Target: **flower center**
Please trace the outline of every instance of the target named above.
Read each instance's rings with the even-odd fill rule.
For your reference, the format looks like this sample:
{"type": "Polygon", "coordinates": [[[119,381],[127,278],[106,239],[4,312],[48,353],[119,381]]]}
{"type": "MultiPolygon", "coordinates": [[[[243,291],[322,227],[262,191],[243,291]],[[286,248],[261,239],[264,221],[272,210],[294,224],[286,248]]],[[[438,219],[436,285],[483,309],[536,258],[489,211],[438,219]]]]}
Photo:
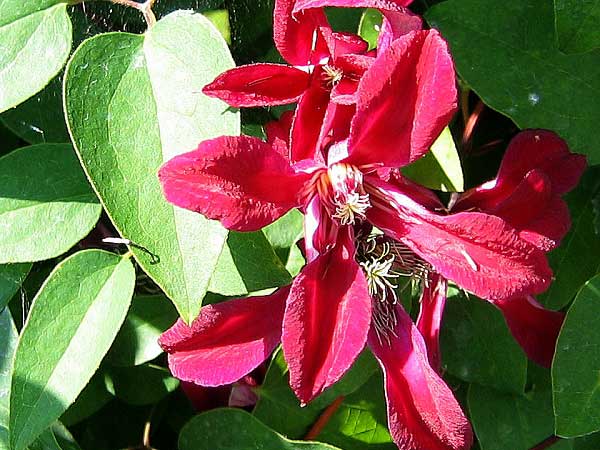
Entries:
{"type": "Polygon", "coordinates": [[[374,328],[380,342],[386,341],[389,346],[397,321],[395,306],[398,302],[398,296],[405,289],[416,283],[426,284],[428,274],[432,269],[430,265],[415,254],[405,245],[381,235],[372,235],[364,239],[359,239],[357,247],[357,260],[362,268],[368,284],[369,293],[372,299],[373,307],[372,319],[374,328]],[[398,291],[398,282],[401,277],[408,278],[407,282],[398,291]]]}
{"type": "Polygon", "coordinates": [[[325,196],[328,200],[331,217],[338,220],[341,225],[353,225],[359,220],[363,220],[366,218],[365,213],[370,206],[369,195],[364,191],[363,184],[363,177],[362,172],[355,167],[341,163],[332,165],[327,171],[328,183],[332,191],[325,196]]]}
{"type": "Polygon", "coordinates": [[[327,88],[332,88],[338,84],[342,80],[343,76],[343,71],[340,69],[330,65],[326,64],[327,65],[322,66],[322,78],[327,88]]]}

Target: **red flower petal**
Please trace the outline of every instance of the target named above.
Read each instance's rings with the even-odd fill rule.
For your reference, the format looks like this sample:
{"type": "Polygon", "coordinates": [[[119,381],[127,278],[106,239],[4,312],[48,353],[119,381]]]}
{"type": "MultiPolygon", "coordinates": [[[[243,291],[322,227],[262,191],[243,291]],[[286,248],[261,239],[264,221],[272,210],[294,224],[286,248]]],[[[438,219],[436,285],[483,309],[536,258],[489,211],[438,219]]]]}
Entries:
{"type": "Polygon", "coordinates": [[[408,10],[402,11],[387,11],[383,10],[383,19],[378,39],[377,48],[380,53],[384,52],[396,39],[412,31],[421,30],[423,27],[422,19],[417,15],[408,10]]]}
{"type": "Polygon", "coordinates": [[[303,71],[289,66],[278,64],[253,64],[235,68],[227,71],[218,76],[213,82],[203,88],[203,93],[209,96],[219,98],[234,107],[246,107],[269,106],[287,104],[296,102],[303,92],[308,88],[310,75],[303,71]]]}
{"type": "Polygon", "coordinates": [[[364,54],[368,49],[368,43],[356,34],[344,32],[333,32],[330,27],[325,27],[320,30],[327,44],[331,56],[334,61],[340,56],[347,54],[364,54]]]}
{"type": "Polygon", "coordinates": [[[454,68],[446,43],[436,30],[412,32],[397,39],[384,53],[379,55],[371,67],[362,77],[357,93],[357,111],[352,123],[349,147],[350,151],[349,162],[357,165],[379,163],[392,167],[404,166],[425,154],[447,124],[457,108],[457,95],[454,68]]]}
{"type": "Polygon", "coordinates": [[[294,115],[294,111],[286,111],[280,116],[279,120],[267,122],[264,127],[267,140],[268,143],[274,144],[278,140],[280,140],[286,148],[289,148],[290,134],[294,115]]]}
{"type": "Polygon", "coordinates": [[[407,245],[418,255],[431,264],[435,271],[467,290],[487,299],[502,299],[522,294],[539,293],[547,288],[553,276],[543,252],[521,238],[514,229],[499,217],[476,212],[465,212],[444,216],[431,213],[393,186],[369,177],[367,181],[373,207],[367,213],[367,218],[376,226],[407,245]]]}
{"type": "Polygon", "coordinates": [[[281,329],[285,303],[290,287],[285,287],[268,296],[238,299],[203,307],[199,317],[189,326],[180,319],[160,337],[159,344],[168,353],[169,367],[174,376],[185,381],[190,381],[203,386],[217,386],[235,382],[261,364],[271,353],[280,341],[281,329]]]}
{"type": "Polygon", "coordinates": [[[548,310],[541,305],[531,296],[524,296],[500,301],[493,302],[502,312],[512,334],[530,359],[542,366],[547,368],[551,366],[557,339],[564,319],[565,313],[548,310]]]}
{"type": "Polygon", "coordinates": [[[167,200],[175,205],[201,213],[211,219],[218,219],[227,228],[242,231],[250,231],[259,229],[274,221],[286,212],[297,205],[296,197],[308,175],[295,173],[286,158],[280,153],[284,152],[256,138],[244,136],[234,137],[223,136],[218,138],[202,142],[197,150],[175,157],[160,168],[159,176],[167,200]]]}
{"type": "Polygon", "coordinates": [[[319,63],[322,59],[330,56],[325,40],[322,35],[320,29],[322,27],[328,28],[329,26],[325,13],[320,9],[295,12],[292,17],[292,12],[296,0],[276,0],[274,10],[274,41],[277,49],[286,61],[295,66],[305,66],[319,63]]]}
{"type": "Polygon", "coordinates": [[[410,5],[413,0],[295,0],[294,13],[304,9],[328,7],[349,7],[362,8],[367,7],[381,9],[388,9],[405,7],[410,5]]]}
{"type": "Polygon", "coordinates": [[[566,235],[571,225],[570,213],[567,205],[560,197],[555,196],[547,205],[543,212],[534,220],[528,223],[527,226],[519,230],[519,234],[521,238],[531,243],[544,251],[548,251],[558,246],[563,237],[566,235]]]}
{"type": "Polygon", "coordinates": [[[376,332],[372,329],[369,334],[369,346],[383,369],[388,413],[388,427],[397,446],[404,450],[466,450],[470,448],[473,438],[471,427],[450,389],[429,364],[424,341],[408,315],[399,305],[396,309],[398,322],[394,334],[390,333],[390,344],[379,341],[376,332]]]}
{"type": "Polygon", "coordinates": [[[427,283],[423,288],[420,303],[420,313],[417,322],[417,327],[425,342],[430,364],[439,374],[441,367],[441,358],[439,336],[443,313],[446,301],[447,281],[438,274],[431,274],[428,278],[427,283]]]}
{"type": "Polygon", "coordinates": [[[565,141],[553,132],[546,130],[527,130],[520,133],[512,139],[502,161],[497,178],[499,185],[504,184],[515,185],[519,183],[531,169],[538,169],[545,173],[551,181],[553,194],[562,194],[571,190],[578,182],[586,166],[586,160],[584,156],[571,153],[565,141]]]}
{"type": "Polygon", "coordinates": [[[283,349],[290,373],[290,385],[303,404],[307,403],[341,378],[351,365],[365,345],[371,317],[371,302],[365,278],[359,266],[354,260],[354,247],[347,230],[341,232],[336,246],[328,253],[319,256],[312,262],[308,264],[296,278],[289,296],[285,313],[282,339],[283,349]]]}
{"type": "Polygon", "coordinates": [[[291,157],[292,161],[299,161],[305,159],[315,159],[319,160],[320,153],[317,153],[317,145],[321,131],[322,126],[329,102],[330,93],[323,88],[320,78],[319,68],[317,67],[310,87],[301,98],[297,108],[292,127],[291,142],[291,157]]]}

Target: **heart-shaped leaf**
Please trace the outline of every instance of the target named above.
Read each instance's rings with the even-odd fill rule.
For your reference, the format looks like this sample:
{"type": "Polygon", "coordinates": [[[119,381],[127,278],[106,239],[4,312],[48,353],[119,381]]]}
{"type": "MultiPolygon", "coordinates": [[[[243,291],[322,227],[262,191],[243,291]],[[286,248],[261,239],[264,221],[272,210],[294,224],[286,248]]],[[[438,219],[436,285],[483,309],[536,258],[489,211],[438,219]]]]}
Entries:
{"type": "Polygon", "coordinates": [[[600,48],[600,29],[598,25],[600,22],[600,0],[554,0],[557,33],[559,44],[559,48],[566,53],[578,53],[600,48]]]}
{"type": "Polygon", "coordinates": [[[132,250],[138,262],[173,301],[182,317],[188,322],[197,316],[227,235],[219,223],[207,220],[199,214],[174,207],[164,199],[157,177],[158,168],[166,161],[178,154],[193,150],[201,140],[225,134],[231,135],[240,134],[239,115],[221,102],[203,95],[200,90],[221,72],[232,67],[233,62],[223,38],[210,22],[201,15],[178,11],[162,19],[144,35],[113,33],[99,35],[84,42],[74,54],[66,70],[64,91],[67,122],[83,166],[114,224],[123,237],[135,243],[132,250]]]}

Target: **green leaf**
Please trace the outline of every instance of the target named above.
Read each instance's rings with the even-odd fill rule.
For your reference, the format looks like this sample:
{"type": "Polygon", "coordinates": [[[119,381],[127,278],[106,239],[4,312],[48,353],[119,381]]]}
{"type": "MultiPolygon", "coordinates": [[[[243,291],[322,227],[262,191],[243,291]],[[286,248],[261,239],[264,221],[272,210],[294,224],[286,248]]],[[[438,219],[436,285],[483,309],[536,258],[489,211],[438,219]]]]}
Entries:
{"type": "Polygon", "coordinates": [[[228,235],[227,244],[224,248],[209,284],[209,291],[217,294],[233,296],[241,295],[269,288],[286,285],[291,282],[291,277],[269,243],[262,231],[248,233],[232,232],[228,235]]]}
{"type": "Polygon", "coordinates": [[[273,450],[332,450],[336,448],[326,444],[301,441],[291,441],[272,430],[248,413],[239,409],[228,409],[224,408],[206,412],[195,417],[184,426],[180,434],[178,444],[179,450],[237,450],[250,449],[273,450]]]}
{"type": "Polygon", "coordinates": [[[150,405],[158,402],[176,389],[179,385],[179,380],[172,377],[167,369],[153,365],[144,364],[139,366],[131,367],[113,367],[108,370],[110,383],[109,387],[109,391],[127,403],[134,405],[150,405]]]}
{"type": "Polygon", "coordinates": [[[600,22],[600,0],[554,0],[555,16],[557,34],[560,49],[566,53],[577,53],[586,52],[595,49],[600,48],[600,29],[597,27],[600,22]]]}
{"type": "Polygon", "coordinates": [[[214,25],[219,31],[227,43],[231,45],[231,29],[229,19],[229,12],[226,10],[219,9],[221,10],[206,11],[204,14],[214,25]]]}
{"type": "Polygon", "coordinates": [[[221,135],[239,135],[239,115],[222,102],[204,96],[199,90],[217,75],[234,65],[226,44],[209,20],[198,14],[180,11],[163,18],[144,35],[113,33],[99,35],[84,42],[74,54],[66,69],[65,82],[65,108],[69,130],[87,174],[120,234],[143,248],[133,246],[132,251],[141,266],[172,300],[181,316],[188,322],[196,317],[227,235],[227,231],[216,222],[205,219],[202,215],[175,207],[166,202],[156,175],[159,167],[174,156],[194,149],[202,140],[221,135]]]}
{"type": "Polygon", "coordinates": [[[588,155],[590,164],[600,164],[600,135],[597,131],[597,118],[600,113],[600,105],[596,100],[600,94],[600,50],[580,55],[565,55],[557,49],[553,5],[549,0],[507,0],[500,4],[495,0],[449,0],[432,7],[425,16],[432,27],[440,29],[443,35],[449,42],[458,72],[463,79],[482,99],[486,104],[511,118],[522,128],[545,128],[553,130],[567,140],[573,151],[588,155]],[[490,10],[495,14],[490,21],[490,10]]]}
{"type": "Polygon", "coordinates": [[[348,396],[323,429],[316,439],[337,445],[345,450],[397,450],[396,446],[392,441],[390,434],[387,428],[387,419],[386,406],[383,387],[383,375],[377,371],[369,380],[356,391],[348,396]]]}
{"type": "Polygon", "coordinates": [[[293,256],[291,253],[294,246],[304,236],[304,216],[297,209],[293,209],[276,221],[269,225],[262,230],[280,260],[287,265],[293,256]]]}
{"type": "Polygon", "coordinates": [[[358,33],[369,45],[369,49],[373,49],[377,47],[377,44],[380,30],[382,23],[382,15],[377,9],[371,8],[367,8],[363,13],[359,25],[358,33]]]}
{"type": "Polygon", "coordinates": [[[462,192],[464,189],[464,181],[460,158],[453,138],[449,128],[447,126],[432,146],[430,151],[423,157],[402,169],[403,174],[409,178],[429,188],[446,192],[462,192]]]}
{"type": "Polygon", "coordinates": [[[599,170],[593,168],[585,174],[577,188],[565,196],[571,215],[571,228],[559,246],[549,254],[549,262],[554,272],[554,280],[547,291],[540,297],[540,301],[547,307],[558,310],[568,305],[583,285],[587,281],[600,271],[600,238],[594,224],[594,199],[600,191],[599,170]]]}
{"type": "Polygon", "coordinates": [[[158,344],[158,337],[177,320],[178,316],[176,311],[166,297],[161,295],[151,296],[135,296],[127,316],[106,358],[112,365],[121,366],[129,366],[140,365],[153,359],[161,354],[162,350],[158,344]]]}
{"type": "Polygon", "coordinates": [[[466,298],[455,290],[449,297],[444,313],[444,323],[440,337],[444,369],[460,379],[469,382],[474,382],[508,392],[522,393],[525,387],[527,372],[527,359],[523,351],[511,335],[500,311],[490,304],[474,297],[466,298]]]}
{"type": "Polygon", "coordinates": [[[10,264],[0,265],[0,310],[2,310],[21,286],[28,274],[32,266],[30,263],[24,263],[22,264],[10,264]]]}
{"type": "Polygon", "coordinates": [[[32,144],[49,143],[66,143],[70,141],[63,115],[62,104],[62,84],[60,76],[54,78],[43,90],[15,108],[6,111],[0,115],[0,119],[7,127],[24,140],[32,144]]]}
{"type": "Polygon", "coordinates": [[[71,146],[67,144],[41,144],[22,148],[0,158],[0,190],[2,194],[0,201],[0,263],[28,262],[48,259],[61,255],[87,235],[97,222],[102,209],[83,173],[71,146]]]}
{"type": "Polygon", "coordinates": [[[552,367],[552,376],[554,400],[554,407],[556,418],[556,434],[565,437],[573,437],[585,435],[600,430],[600,357],[600,288],[600,275],[593,278],[582,288],[568,312],[557,343],[557,348],[552,367]]]}
{"type": "Polygon", "coordinates": [[[17,346],[18,338],[18,333],[15,326],[8,308],[4,308],[0,313],[0,448],[4,449],[8,448],[9,431],[8,427],[9,421],[9,409],[12,366],[15,351],[17,346]]]}
{"type": "Polygon", "coordinates": [[[76,398],[95,372],[115,337],[127,313],[135,283],[135,271],[130,261],[112,253],[96,250],[87,250],[75,254],[60,263],[46,281],[35,298],[29,315],[22,331],[15,357],[11,392],[10,425],[10,440],[12,450],[22,450],[58,418],[76,398]]]}
{"type": "Polygon", "coordinates": [[[598,450],[600,447],[600,433],[596,433],[594,434],[579,438],[574,440],[573,450],[598,450]]]}
{"type": "Polygon", "coordinates": [[[60,421],[67,426],[71,426],[84,420],[99,410],[111,400],[114,398],[114,394],[108,392],[105,379],[106,375],[100,370],[92,377],[90,381],[81,392],[73,404],[71,404],[64,414],[60,417],[60,421]]]}
{"type": "MultiPolygon", "coordinates": [[[[532,389],[524,395],[517,395],[500,392],[488,387],[472,384],[468,394],[468,400],[470,416],[473,427],[482,450],[529,450],[547,438],[553,435],[553,416],[552,411],[550,381],[546,370],[536,366],[532,366],[532,389]]],[[[570,442],[562,441],[548,448],[555,450],[566,450],[571,448],[570,442]]]]}
{"type": "Polygon", "coordinates": [[[49,428],[42,433],[35,442],[28,447],[28,450],[80,450],[80,448],[75,441],[73,437],[65,427],[60,422],[56,422],[49,428]]]}
{"type": "Polygon", "coordinates": [[[302,438],[323,410],[340,396],[352,393],[365,383],[378,369],[377,363],[368,351],[362,353],[352,367],[341,380],[306,406],[300,407],[299,401],[289,386],[288,377],[288,370],[281,350],[276,353],[270,365],[265,379],[259,390],[259,400],[253,413],[256,417],[275,430],[287,436],[294,438],[302,438]]]}
{"type": "Polygon", "coordinates": [[[17,105],[41,90],[60,70],[66,61],[72,45],[72,27],[67,11],[67,4],[60,0],[4,0],[0,5],[0,61],[0,113],[17,105]]]}

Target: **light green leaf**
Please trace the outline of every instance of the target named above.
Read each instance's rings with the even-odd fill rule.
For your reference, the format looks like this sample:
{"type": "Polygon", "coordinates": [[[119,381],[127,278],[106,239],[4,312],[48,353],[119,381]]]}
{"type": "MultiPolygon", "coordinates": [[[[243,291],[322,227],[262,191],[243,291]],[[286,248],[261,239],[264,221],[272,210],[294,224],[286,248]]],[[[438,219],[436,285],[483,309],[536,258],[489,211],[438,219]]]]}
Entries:
{"type": "Polygon", "coordinates": [[[203,140],[221,135],[236,135],[240,132],[239,115],[220,101],[206,97],[200,92],[202,87],[223,71],[232,67],[233,62],[226,44],[214,26],[203,16],[180,10],[162,19],[144,35],[113,33],[96,36],[84,42],[74,54],[66,69],[65,82],[65,108],[69,130],[87,174],[120,234],[148,251],[133,246],[132,251],[141,266],[172,300],[181,316],[188,322],[197,316],[228,232],[216,222],[210,221],[199,214],[171,206],[164,198],[157,177],[157,171],[162,164],[178,154],[193,150],[203,140]]]}
{"type": "Polygon", "coordinates": [[[231,45],[231,29],[229,19],[229,13],[227,10],[219,9],[205,12],[204,14],[215,26],[219,31],[227,43],[231,45]]]}
{"type": "Polygon", "coordinates": [[[112,365],[121,366],[130,366],[139,365],[149,361],[161,354],[162,350],[158,344],[158,337],[177,320],[178,316],[176,311],[166,297],[161,295],[151,296],[135,296],[127,316],[106,358],[112,365]]]}
{"type": "Polygon", "coordinates": [[[600,0],[554,0],[556,26],[559,48],[566,53],[577,53],[586,52],[595,49],[600,48],[600,30],[598,26],[600,22],[600,0]]]}
{"type": "Polygon", "coordinates": [[[68,15],[66,2],[59,0],[5,0],[0,3],[0,61],[0,113],[17,105],[41,90],[60,70],[66,61],[72,45],[72,26],[68,15]]]}
{"type": "Polygon", "coordinates": [[[75,441],[73,437],[65,427],[59,422],[55,422],[52,426],[43,432],[28,448],[28,450],[80,450],[80,448],[75,441]]]}
{"type": "Polygon", "coordinates": [[[360,21],[358,33],[369,45],[369,49],[373,49],[377,47],[377,43],[382,23],[382,14],[377,9],[371,8],[367,8],[363,13],[360,21]]]}
{"type": "Polygon", "coordinates": [[[527,372],[527,357],[512,336],[500,311],[490,304],[474,297],[468,299],[454,289],[449,296],[444,313],[444,326],[442,327],[440,339],[442,351],[444,370],[464,381],[474,382],[508,392],[522,393],[525,387],[527,372]]]}
{"type": "Polygon", "coordinates": [[[24,263],[22,264],[10,264],[0,265],[0,310],[2,310],[21,286],[30,271],[32,264],[28,263],[24,263]]]}
{"type": "Polygon", "coordinates": [[[556,419],[556,434],[565,437],[575,437],[585,435],[600,430],[600,274],[590,280],[580,291],[568,312],[557,342],[556,352],[552,367],[552,377],[554,401],[554,408],[556,419]]]}
{"type": "Polygon", "coordinates": [[[322,411],[340,396],[349,394],[360,388],[378,369],[377,363],[368,351],[363,352],[343,378],[306,406],[301,407],[299,401],[289,386],[288,377],[288,370],[281,349],[275,356],[269,367],[266,377],[259,390],[259,401],[253,413],[256,417],[273,429],[287,436],[294,438],[300,438],[305,435],[308,430],[322,411]]]}
{"type": "Polygon", "coordinates": [[[269,288],[286,285],[291,282],[291,277],[269,243],[262,231],[248,233],[230,232],[228,236],[227,241],[209,284],[209,291],[218,294],[232,296],[241,295],[269,288]]]}
{"type": "Polygon", "coordinates": [[[223,408],[206,412],[195,417],[184,426],[180,433],[178,445],[179,450],[249,450],[253,449],[270,450],[335,450],[335,447],[325,444],[302,441],[291,441],[272,430],[248,413],[239,409],[227,409],[223,408]]]}
{"type": "Polygon", "coordinates": [[[425,15],[431,26],[439,29],[448,41],[459,74],[487,105],[511,118],[521,128],[550,128],[568,141],[572,151],[588,155],[590,164],[600,164],[600,134],[597,129],[597,118],[600,113],[600,103],[596,101],[600,94],[600,50],[578,55],[566,55],[557,48],[553,6],[550,0],[507,0],[499,4],[497,0],[449,0],[432,6],[425,15]],[[493,10],[493,21],[490,14],[493,10]]]}
{"type": "Polygon", "coordinates": [[[98,220],[102,209],[83,173],[71,146],[67,144],[40,144],[16,150],[0,159],[0,263],[29,262],[49,259],[63,254],[89,233],[98,220]]]}
{"type": "Polygon", "coordinates": [[[6,308],[0,312],[0,449],[4,450],[8,449],[9,441],[8,427],[9,421],[9,410],[12,364],[18,340],[18,334],[9,310],[6,308]]]}
{"type": "Polygon", "coordinates": [[[10,441],[12,450],[23,449],[56,420],[76,398],[95,372],[115,337],[127,313],[135,283],[135,271],[130,261],[112,253],[96,250],[87,250],[75,254],[61,262],[51,274],[35,297],[16,350],[10,402],[10,441]]]}
{"type": "Polygon", "coordinates": [[[402,169],[403,174],[414,181],[431,189],[439,190],[445,192],[462,192],[464,189],[464,181],[460,158],[453,138],[449,128],[447,126],[432,146],[430,151],[423,157],[402,169]]]}

